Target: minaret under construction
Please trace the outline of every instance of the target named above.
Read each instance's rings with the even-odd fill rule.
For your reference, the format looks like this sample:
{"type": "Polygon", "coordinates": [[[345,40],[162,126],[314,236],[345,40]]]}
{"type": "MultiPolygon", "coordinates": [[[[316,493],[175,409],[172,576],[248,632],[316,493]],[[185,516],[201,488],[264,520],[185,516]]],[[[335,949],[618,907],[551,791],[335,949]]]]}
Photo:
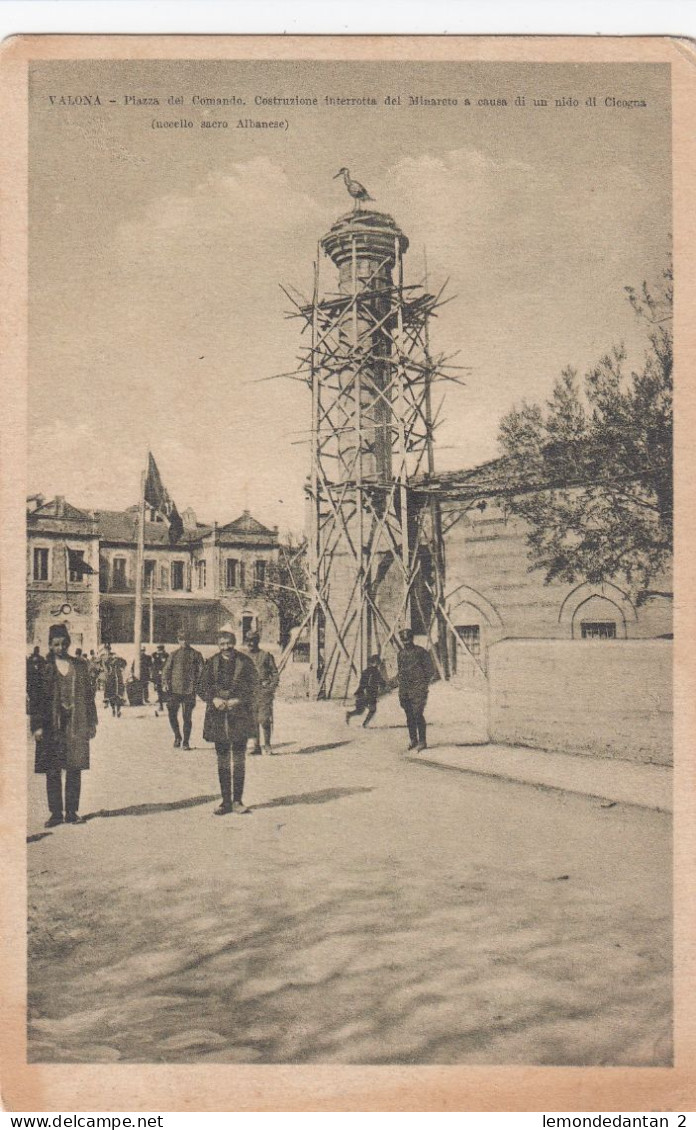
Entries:
{"type": "MultiPolygon", "coordinates": [[[[309,624],[312,691],[317,697],[345,697],[353,690],[369,655],[379,652],[388,670],[393,670],[400,629],[411,626],[415,600],[422,602],[424,592],[436,599],[437,575],[423,576],[421,545],[422,516],[412,502],[409,484],[418,473],[433,470],[431,386],[437,374],[429,356],[428,319],[438,301],[419,285],[405,285],[403,264],[409,241],[390,215],[359,208],[337,220],[318,245],[312,303],[299,309],[312,338],[302,354],[302,369],[312,389],[311,466],[308,488],[308,546],[311,611],[309,624]]],[[[435,620],[432,614],[425,630],[429,632],[435,620]]]]}

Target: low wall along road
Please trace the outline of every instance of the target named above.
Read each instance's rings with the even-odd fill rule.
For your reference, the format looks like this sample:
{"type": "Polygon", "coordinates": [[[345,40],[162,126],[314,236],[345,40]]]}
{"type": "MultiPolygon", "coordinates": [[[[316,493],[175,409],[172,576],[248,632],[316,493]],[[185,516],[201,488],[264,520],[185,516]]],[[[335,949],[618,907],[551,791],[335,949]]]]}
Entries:
{"type": "Polygon", "coordinates": [[[645,763],[672,765],[672,643],[668,640],[587,641],[538,640],[503,640],[489,648],[489,720],[490,740],[599,757],[615,757],[645,763]]]}

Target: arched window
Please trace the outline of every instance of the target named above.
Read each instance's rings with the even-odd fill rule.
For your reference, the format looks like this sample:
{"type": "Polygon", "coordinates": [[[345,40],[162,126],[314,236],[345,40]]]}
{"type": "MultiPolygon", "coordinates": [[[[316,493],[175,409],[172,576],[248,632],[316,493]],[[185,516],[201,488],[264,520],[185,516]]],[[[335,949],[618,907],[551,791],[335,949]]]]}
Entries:
{"type": "Polygon", "coordinates": [[[606,640],[626,639],[626,627],[625,620],[622,610],[617,603],[604,596],[594,594],[581,603],[576,609],[572,621],[572,638],[577,639],[606,640]]]}

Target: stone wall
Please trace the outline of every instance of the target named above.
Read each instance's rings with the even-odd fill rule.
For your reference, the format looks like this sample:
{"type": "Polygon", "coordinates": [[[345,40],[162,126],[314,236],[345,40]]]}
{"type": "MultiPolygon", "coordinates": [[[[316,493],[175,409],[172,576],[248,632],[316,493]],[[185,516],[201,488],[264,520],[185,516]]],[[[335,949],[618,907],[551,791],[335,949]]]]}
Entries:
{"type": "Polygon", "coordinates": [[[531,746],[571,753],[667,765],[672,763],[672,643],[667,640],[639,640],[609,641],[587,640],[504,640],[493,645],[489,652],[489,729],[491,741],[531,746]]]}

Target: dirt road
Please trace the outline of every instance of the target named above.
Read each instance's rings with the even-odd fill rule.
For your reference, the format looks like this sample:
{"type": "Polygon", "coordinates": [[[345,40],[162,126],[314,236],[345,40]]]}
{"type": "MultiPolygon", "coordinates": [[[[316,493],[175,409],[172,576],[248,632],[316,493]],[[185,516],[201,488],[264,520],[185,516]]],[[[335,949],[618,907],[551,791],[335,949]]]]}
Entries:
{"type": "Polygon", "coordinates": [[[83,792],[84,826],[44,830],[43,778],[30,776],[30,1058],[34,1061],[82,1062],[403,1063],[666,1065],[670,1062],[670,821],[664,814],[620,805],[606,809],[596,800],[426,766],[405,758],[397,713],[382,707],[375,730],[347,729],[342,710],[335,704],[296,702],[277,705],[278,757],[248,758],[247,816],[212,817],[218,793],[214,753],[200,742],[201,709],[195,715],[193,752],[174,751],[166,718],[131,709],[119,721],[103,714],[83,792]]]}

